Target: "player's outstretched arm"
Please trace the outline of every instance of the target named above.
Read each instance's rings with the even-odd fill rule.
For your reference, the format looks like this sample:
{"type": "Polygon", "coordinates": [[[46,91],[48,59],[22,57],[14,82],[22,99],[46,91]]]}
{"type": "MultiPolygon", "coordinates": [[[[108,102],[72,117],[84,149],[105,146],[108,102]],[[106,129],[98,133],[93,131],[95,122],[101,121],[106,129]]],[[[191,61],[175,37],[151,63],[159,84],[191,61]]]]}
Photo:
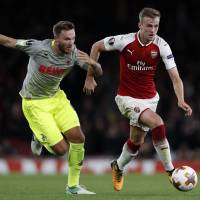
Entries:
{"type": "Polygon", "coordinates": [[[168,70],[168,71],[170,78],[172,81],[175,93],[177,97],[178,101],[178,106],[185,111],[185,115],[187,116],[191,116],[192,114],[192,108],[185,102],[184,97],[184,88],[183,83],[179,75],[179,73],[177,69],[177,67],[175,67],[168,70]]]}
{"type": "Polygon", "coordinates": [[[8,37],[4,35],[0,34],[0,45],[11,48],[15,48],[16,46],[16,39],[9,37],[8,37]]]}
{"type": "Polygon", "coordinates": [[[84,52],[79,50],[78,53],[78,54],[77,58],[83,62],[88,64],[90,67],[88,68],[91,68],[93,72],[93,75],[97,77],[101,76],[103,73],[102,69],[100,64],[91,58],[88,54],[84,52]]]}
{"type": "MultiPolygon", "coordinates": [[[[97,84],[94,78],[94,72],[92,68],[90,67],[89,66],[87,73],[83,90],[87,95],[89,95],[94,92],[94,90],[97,85],[97,84]]],[[[91,49],[90,56],[93,60],[98,61],[100,54],[103,51],[105,51],[105,47],[103,41],[104,40],[101,40],[93,44],[92,48],[91,49]]]]}
{"type": "Polygon", "coordinates": [[[98,41],[92,45],[91,52],[90,53],[90,57],[96,61],[98,61],[99,58],[102,51],[106,51],[103,40],[99,40],[101,41],[98,41]]]}

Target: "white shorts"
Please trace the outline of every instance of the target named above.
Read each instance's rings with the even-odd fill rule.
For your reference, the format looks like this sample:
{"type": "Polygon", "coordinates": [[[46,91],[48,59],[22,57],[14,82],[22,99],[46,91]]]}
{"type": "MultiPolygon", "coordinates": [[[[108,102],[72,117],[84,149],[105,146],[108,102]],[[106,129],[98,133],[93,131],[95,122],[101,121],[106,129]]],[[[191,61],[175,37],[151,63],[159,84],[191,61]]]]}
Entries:
{"type": "Polygon", "coordinates": [[[138,99],[127,96],[123,96],[117,95],[115,98],[115,100],[119,109],[122,114],[130,120],[130,125],[139,127],[146,132],[149,130],[149,127],[143,125],[138,122],[140,116],[143,111],[147,109],[151,109],[152,111],[156,112],[157,105],[159,100],[159,97],[158,92],[153,98],[149,99],[138,99]]]}

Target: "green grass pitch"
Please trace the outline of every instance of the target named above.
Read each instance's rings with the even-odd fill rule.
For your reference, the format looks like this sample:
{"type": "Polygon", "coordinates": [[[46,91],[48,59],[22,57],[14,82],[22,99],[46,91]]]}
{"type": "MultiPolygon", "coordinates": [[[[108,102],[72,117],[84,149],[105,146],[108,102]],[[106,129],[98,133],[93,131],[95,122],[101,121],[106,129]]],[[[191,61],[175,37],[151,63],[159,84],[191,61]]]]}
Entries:
{"type": "Polygon", "coordinates": [[[131,174],[125,175],[125,181],[123,190],[120,192],[115,192],[112,187],[110,174],[97,176],[98,175],[81,175],[81,183],[87,186],[87,188],[97,193],[97,195],[89,195],[66,196],[64,193],[64,189],[66,182],[66,177],[63,175],[51,175],[53,176],[39,175],[27,176],[16,174],[12,174],[10,175],[0,176],[0,200],[63,200],[67,199],[80,200],[144,200],[195,200],[200,199],[200,184],[193,190],[189,192],[182,192],[178,191],[169,183],[168,178],[165,174],[159,174],[148,176],[137,174],[131,174]]]}

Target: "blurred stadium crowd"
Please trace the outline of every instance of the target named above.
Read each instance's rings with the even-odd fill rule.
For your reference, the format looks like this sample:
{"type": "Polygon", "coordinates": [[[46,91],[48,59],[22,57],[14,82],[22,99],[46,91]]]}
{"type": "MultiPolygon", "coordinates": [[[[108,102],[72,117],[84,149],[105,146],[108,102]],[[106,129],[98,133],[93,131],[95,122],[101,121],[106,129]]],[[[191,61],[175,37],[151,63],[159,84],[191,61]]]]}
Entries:
{"type": "MultiPolygon", "coordinates": [[[[160,95],[160,102],[158,111],[165,121],[167,129],[167,133],[173,154],[176,159],[199,159],[200,154],[200,60],[198,51],[200,42],[199,13],[198,7],[195,1],[174,1],[173,8],[170,3],[156,1],[150,4],[145,4],[144,1],[115,0],[111,1],[91,1],[71,0],[54,4],[50,2],[43,7],[40,7],[36,4],[29,5],[27,1],[22,7],[17,3],[13,2],[12,8],[9,6],[11,2],[2,0],[2,10],[9,8],[9,13],[2,14],[0,19],[1,29],[0,33],[16,38],[21,38],[25,39],[32,38],[39,39],[52,38],[52,27],[58,20],[69,20],[74,22],[76,26],[77,40],[76,44],[81,49],[89,53],[92,44],[96,41],[107,36],[127,33],[137,31],[138,13],[144,6],[149,6],[154,7],[160,10],[162,15],[159,34],[162,37],[169,43],[172,49],[179,71],[184,83],[186,101],[193,107],[193,114],[191,118],[186,118],[181,110],[177,108],[177,101],[169,78],[163,64],[159,64],[159,69],[156,76],[157,88],[160,95]]],[[[98,85],[94,95],[90,96],[83,94],[82,90],[86,73],[77,67],[71,73],[62,83],[61,87],[65,90],[72,104],[78,113],[86,138],[86,155],[96,156],[99,155],[118,155],[121,151],[122,146],[129,134],[129,125],[128,120],[123,117],[118,110],[114,100],[116,93],[119,76],[118,52],[115,53],[103,54],[100,61],[104,70],[104,77],[97,79],[98,85]]],[[[28,60],[28,56],[21,52],[0,47],[0,157],[21,155],[26,156],[31,156],[30,147],[30,142],[32,134],[24,117],[21,108],[21,100],[18,93],[21,88],[22,83],[26,73],[26,67],[28,60]]],[[[151,140],[151,133],[149,133],[140,153],[140,158],[152,158],[155,154],[151,140]]]]}

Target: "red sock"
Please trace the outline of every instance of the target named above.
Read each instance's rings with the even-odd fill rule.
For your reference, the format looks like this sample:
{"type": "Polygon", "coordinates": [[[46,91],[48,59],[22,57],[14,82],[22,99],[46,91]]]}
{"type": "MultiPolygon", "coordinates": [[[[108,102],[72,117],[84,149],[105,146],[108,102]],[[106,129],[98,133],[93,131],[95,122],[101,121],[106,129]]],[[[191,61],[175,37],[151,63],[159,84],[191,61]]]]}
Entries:
{"type": "Polygon", "coordinates": [[[126,143],[127,143],[127,145],[131,151],[132,153],[136,153],[140,147],[140,145],[137,145],[133,143],[129,138],[126,143]]]}
{"type": "Polygon", "coordinates": [[[152,138],[153,142],[157,142],[162,141],[166,138],[165,129],[165,125],[163,124],[153,129],[152,130],[152,138]]]}

